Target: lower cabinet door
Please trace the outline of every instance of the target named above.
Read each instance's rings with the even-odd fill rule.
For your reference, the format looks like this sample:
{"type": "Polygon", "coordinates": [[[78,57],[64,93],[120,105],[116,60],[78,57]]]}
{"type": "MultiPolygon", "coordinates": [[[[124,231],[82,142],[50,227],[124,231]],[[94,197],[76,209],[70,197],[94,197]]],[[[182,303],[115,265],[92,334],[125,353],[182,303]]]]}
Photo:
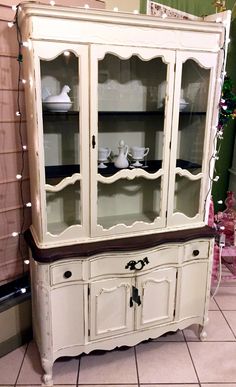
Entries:
{"type": "Polygon", "coordinates": [[[166,269],[160,269],[144,275],[137,277],[136,282],[136,286],[139,290],[141,299],[141,304],[136,307],[136,329],[149,327],[165,323],[173,320],[174,316],[176,286],[176,268],[168,268],[166,269]]]}
{"type": "Polygon", "coordinates": [[[181,320],[187,318],[204,316],[207,291],[208,262],[194,262],[184,265],[179,271],[178,302],[177,300],[176,314],[176,318],[181,320]]]}
{"type": "Polygon", "coordinates": [[[113,336],[122,333],[132,331],[134,327],[134,309],[130,301],[133,282],[132,278],[114,278],[105,280],[93,282],[90,286],[90,339],[92,340],[104,337],[113,336]]]}
{"type": "Polygon", "coordinates": [[[52,289],[51,292],[51,308],[52,330],[52,338],[53,350],[56,351],[63,348],[84,344],[84,311],[83,284],[69,284],[64,286],[52,289]]]}

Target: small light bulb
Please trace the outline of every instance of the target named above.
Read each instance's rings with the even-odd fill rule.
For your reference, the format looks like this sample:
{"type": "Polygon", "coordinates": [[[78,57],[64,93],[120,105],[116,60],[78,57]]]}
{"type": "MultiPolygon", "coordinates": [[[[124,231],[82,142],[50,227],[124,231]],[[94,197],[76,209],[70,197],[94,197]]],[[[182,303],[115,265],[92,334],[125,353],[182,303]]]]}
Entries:
{"type": "Polygon", "coordinates": [[[65,51],[63,52],[64,56],[70,56],[70,51],[65,51]]]}
{"type": "Polygon", "coordinates": [[[30,262],[27,258],[25,261],[24,259],[24,264],[29,265],[30,263],[30,262]]]}
{"type": "Polygon", "coordinates": [[[118,12],[118,7],[114,7],[113,10],[114,12],[118,12]]]}
{"type": "Polygon", "coordinates": [[[21,81],[24,85],[25,84],[28,82],[24,79],[21,79],[21,81]]]}
{"type": "Polygon", "coordinates": [[[19,235],[19,233],[17,232],[12,232],[12,236],[15,237],[19,235]]]}
{"type": "Polygon", "coordinates": [[[27,150],[27,145],[23,145],[22,148],[23,150],[27,150]]]}
{"type": "Polygon", "coordinates": [[[85,9],[89,9],[90,8],[88,4],[85,4],[84,7],[85,9]]]}
{"type": "Polygon", "coordinates": [[[216,182],[219,180],[219,176],[217,176],[212,180],[216,182]]]}
{"type": "Polygon", "coordinates": [[[22,294],[25,294],[26,292],[26,288],[21,288],[20,290],[22,294]]]}
{"type": "Polygon", "coordinates": [[[223,204],[223,200],[218,200],[217,203],[219,204],[223,204]]]}
{"type": "Polygon", "coordinates": [[[32,43],[31,40],[27,40],[29,41],[24,41],[22,42],[22,46],[23,46],[29,49],[29,51],[32,47],[32,43]]]}
{"type": "Polygon", "coordinates": [[[28,208],[32,207],[32,203],[30,202],[28,202],[24,205],[28,208]]]}
{"type": "Polygon", "coordinates": [[[14,22],[9,22],[7,23],[9,28],[12,28],[14,26],[14,22]]]}
{"type": "Polygon", "coordinates": [[[17,111],[16,114],[16,116],[20,116],[21,115],[20,111],[17,111]]]}
{"type": "Polygon", "coordinates": [[[17,174],[16,177],[19,181],[22,177],[22,175],[21,174],[17,174]]]}
{"type": "Polygon", "coordinates": [[[220,226],[220,230],[225,230],[225,227],[224,226],[220,226]]]}

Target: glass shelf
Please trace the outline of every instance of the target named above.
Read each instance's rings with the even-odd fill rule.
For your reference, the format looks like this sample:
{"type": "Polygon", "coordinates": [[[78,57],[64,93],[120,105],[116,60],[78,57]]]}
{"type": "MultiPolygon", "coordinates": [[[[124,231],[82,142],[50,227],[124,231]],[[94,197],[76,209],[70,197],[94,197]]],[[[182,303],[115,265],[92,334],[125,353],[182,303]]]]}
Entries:
{"type": "Polygon", "coordinates": [[[47,110],[43,110],[43,117],[46,118],[50,117],[63,119],[64,118],[70,117],[77,116],[79,115],[79,111],[75,111],[61,112],[55,112],[47,110]]]}
{"type": "Polygon", "coordinates": [[[65,165],[51,166],[47,166],[45,167],[45,171],[46,179],[57,178],[64,178],[72,175],[75,173],[80,173],[80,165],[76,164],[78,165],[65,165]]]}
{"type": "MultiPolygon", "coordinates": [[[[164,110],[159,110],[155,111],[99,111],[98,113],[101,117],[102,115],[106,116],[123,115],[129,116],[136,115],[146,116],[151,115],[162,115],[164,114],[164,110]]],[[[206,115],[206,112],[200,112],[184,111],[180,111],[180,115],[206,115]]]]}
{"type": "MultiPolygon", "coordinates": [[[[146,162],[142,162],[144,166],[142,169],[143,169],[148,173],[156,173],[162,166],[162,161],[160,160],[149,160],[146,162]]],[[[98,168],[98,173],[102,175],[103,176],[111,176],[120,171],[120,169],[116,168],[113,163],[106,163],[104,164],[108,167],[103,169],[98,168]]],[[[183,169],[197,169],[201,167],[201,165],[196,163],[194,163],[184,160],[177,160],[177,164],[176,167],[179,167],[183,169]]],[[[129,167],[126,169],[132,170],[135,168],[129,167]]]]}
{"type": "MultiPolygon", "coordinates": [[[[46,179],[57,178],[64,178],[72,175],[75,173],[80,173],[80,165],[60,165],[56,166],[46,166],[45,171],[46,179]]],[[[147,167],[142,168],[149,173],[154,173],[158,171],[162,166],[162,160],[150,160],[146,162],[147,167]]],[[[120,169],[115,168],[114,163],[106,163],[107,168],[102,169],[98,169],[98,173],[104,176],[110,176],[120,171],[120,169]]],[[[194,163],[184,160],[177,160],[177,167],[184,169],[197,169],[201,167],[201,164],[194,163]]],[[[134,168],[127,168],[131,170],[134,168]]]]}

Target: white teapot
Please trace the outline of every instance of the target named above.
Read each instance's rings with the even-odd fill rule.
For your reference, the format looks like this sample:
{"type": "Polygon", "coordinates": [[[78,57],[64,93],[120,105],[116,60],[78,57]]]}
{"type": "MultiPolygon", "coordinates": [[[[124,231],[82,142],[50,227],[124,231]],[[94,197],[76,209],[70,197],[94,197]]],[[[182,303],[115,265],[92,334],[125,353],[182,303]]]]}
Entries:
{"type": "Polygon", "coordinates": [[[127,168],[129,165],[129,163],[127,157],[129,148],[127,144],[126,146],[123,140],[120,140],[118,148],[119,149],[119,153],[114,163],[115,167],[121,169],[127,168]]]}

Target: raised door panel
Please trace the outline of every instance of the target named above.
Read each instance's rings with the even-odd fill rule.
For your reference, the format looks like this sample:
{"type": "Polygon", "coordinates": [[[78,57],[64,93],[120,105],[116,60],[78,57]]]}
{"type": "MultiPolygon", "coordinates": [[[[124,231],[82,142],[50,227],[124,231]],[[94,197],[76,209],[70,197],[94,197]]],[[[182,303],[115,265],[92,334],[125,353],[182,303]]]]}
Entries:
{"type": "Polygon", "coordinates": [[[173,320],[174,316],[176,281],[176,268],[171,268],[167,269],[160,269],[139,277],[137,279],[136,285],[139,291],[141,299],[141,304],[136,307],[136,329],[139,329],[166,323],[173,320]]]}
{"type": "Polygon", "coordinates": [[[133,233],[165,226],[168,177],[170,125],[171,124],[175,55],[174,51],[138,47],[102,46],[91,46],[91,137],[92,148],[91,152],[92,170],[91,177],[92,199],[92,221],[91,226],[92,236],[101,236],[133,233]]]}
{"type": "Polygon", "coordinates": [[[209,265],[208,261],[202,262],[196,262],[196,261],[185,265],[179,269],[178,284],[177,298],[176,313],[176,319],[179,320],[195,317],[203,317],[205,312],[205,308],[207,292],[207,288],[208,266],[209,265]]]}
{"type": "Polygon", "coordinates": [[[128,332],[133,330],[134,324],[134,308],[130,305],[130,301],[132,285],[132,280],[128,278],[120,279],[113,278],[115,279],[109,279],[92,283],[90,287],[90,337],[92,341],[103,337],[113,336],[117,334],[128,332]]]}
{"type": "MultiPolygon", "coordinates": [[[[52,343],[54,352],[61,349],[83,344],[85,331],[84,322],[85,318],[84,311],[83,285],[79,284],[73,284],[71,285],[66,285],[62,287],[55,288],[51,290],[51,312],[52,334],[52,343]]],[[[45,332],[43,333],[46,335],[49,333],[45,332]]]]}
{"type": "Polygon", "coordinates": [[[176,69],[172,131],[169,192],[168,197],[168,204],[167,225],[179,227],[181,225],[186,227],[193,224],[203,225],[207,218],[207,211],[210,195],[210,181],[209,176],[211,175],[214,162],[213,154],[214,150],[213,147],[214,143],[213,139],[215,134],[214,123],[217,119],[217,107],[218,101],[215,100],[215,94],[220,85],[217,82],[218,63],[221,55],[217,53],[183,52],[177,52],[176,69]]]}
{"type": "Polygon", "coordinates": [[[89,236],[89,205],[87,193],[89,189],[89,156],[87,151],[88,147],[89,136],[87,128],[89,120],[88,109],[88,48],[77,44],[41,42],[37,41],[32,43],[34,51],[32,73],[28,74],[30,81],[28,92],[33,102],[33,112],[28,112],[30,126],[35,126],[35,130],[29,132],[34,154],[33,162],[37,164],[37,175],[32,177],[32,183],[36,192],[34,196],[34,205],[40,213],[41,220],[40,224],[41,232],[36,231],[39,245],[43,246],[77,242],[80,237],[89,236]]]}

